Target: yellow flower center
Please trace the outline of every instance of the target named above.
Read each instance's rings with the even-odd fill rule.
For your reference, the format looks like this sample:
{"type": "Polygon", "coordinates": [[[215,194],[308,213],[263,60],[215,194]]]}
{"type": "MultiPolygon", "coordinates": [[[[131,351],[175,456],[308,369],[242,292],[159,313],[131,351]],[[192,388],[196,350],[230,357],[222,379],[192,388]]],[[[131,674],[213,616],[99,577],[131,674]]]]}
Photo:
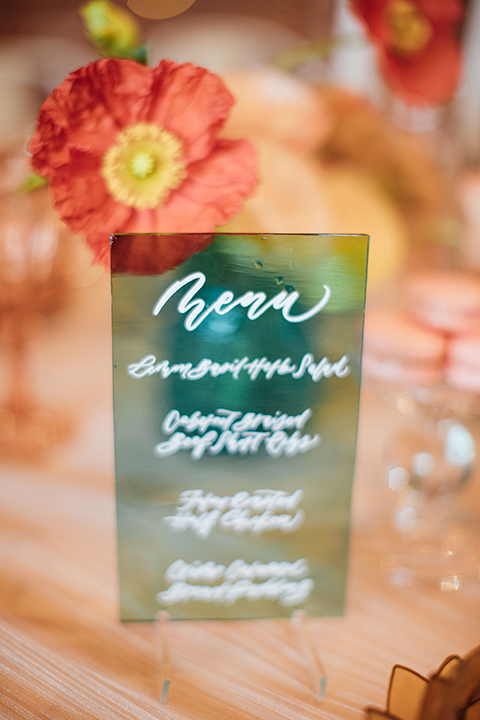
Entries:
{"type": "Polygon", "coordinates": [[[152,209],[163,203],[168,197],[171,191],[177,188],[188,175],[183,159],[182,144],[174,134],[154,124],[140,123],[125,129],[118,133],[115,144],[104,154],[101,171],[109,192],[116,200],[137,210],[152,209]]]}
{"type": "Polygon", "coordinates": [[[154,155],[150,152],[140,151],[135,155],[133,156],[130,162],[130,167],[133,174],[138,178],[143,179],[153,174],[156,165],[154,155]]]}
{"type": "Polygon", "coordinates": [[[415,3],[410,0],[392,0],[387,8],[387,21],[392,33],[392,39],[391,46],[394,51],[402,55],[408,55],[417,53],[423,50],[431,38],[432,32],[432,28],[428,19],[418,8],[415,3]]]}

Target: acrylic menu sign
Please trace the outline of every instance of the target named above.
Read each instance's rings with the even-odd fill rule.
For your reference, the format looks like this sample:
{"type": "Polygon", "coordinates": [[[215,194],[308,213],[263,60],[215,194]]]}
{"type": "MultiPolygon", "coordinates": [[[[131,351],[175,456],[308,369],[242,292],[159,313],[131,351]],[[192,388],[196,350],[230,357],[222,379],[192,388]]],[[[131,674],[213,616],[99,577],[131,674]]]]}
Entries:
{"type": "Polygon", "coordinates": [[[368,238],[363,235],[216,235],[204,250],[194,253],[176,268],[161,272],[157,262],[167,240],[176,249],[194,247],[193,236],[118,235],[112,237],[112,272],[115,447],[121,617],[126,620],[152,619],[159,609],[167,609],[173,618],[243,618],[288,616],[299,607],[313,616],[342,614],[348,558],[350,505],[356,443],[368,238]]]}

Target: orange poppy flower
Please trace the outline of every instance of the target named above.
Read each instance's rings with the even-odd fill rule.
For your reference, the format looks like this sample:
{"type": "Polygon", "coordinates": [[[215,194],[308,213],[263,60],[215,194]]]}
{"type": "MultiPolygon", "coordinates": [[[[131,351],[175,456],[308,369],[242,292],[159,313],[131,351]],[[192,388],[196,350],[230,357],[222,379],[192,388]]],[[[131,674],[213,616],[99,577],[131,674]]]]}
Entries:
{"type": "Polygon", "coordinates": [[[85,235],[97,261],[107,263],[110,233],[197,233],[195,243],[179,237],[171,251],[165,244],[151,260],[151,271],[161,272],[176,265],[209,243],[215,227],[226,223],[241,209],[243,200],[253,193],[257,183],[255,151],[248,141],[219,139],[218,134],[233,104],[233,98],[219,78],[203,68],[164,60],[154,69],[129,60],[104,59],[81,68],[70,75],[43,104],[30,147],[33,169],[48,179],[60,217],[72,230],[85,235]],[[204,242],[199,242],[199,234],[204,234],[204,242]]]}
{"type": "Polygon", "coordinates": [[[381,71],[387,83],[396,94],[409,104],[416,105],[426,104],[439,105],[450,101],[457,87],[461,71],[461,50],[458,33],[464,9],[460,0],[373,0],[352,0],[352,7],[365,24],[369,34],[378,49],[381,71]]]}

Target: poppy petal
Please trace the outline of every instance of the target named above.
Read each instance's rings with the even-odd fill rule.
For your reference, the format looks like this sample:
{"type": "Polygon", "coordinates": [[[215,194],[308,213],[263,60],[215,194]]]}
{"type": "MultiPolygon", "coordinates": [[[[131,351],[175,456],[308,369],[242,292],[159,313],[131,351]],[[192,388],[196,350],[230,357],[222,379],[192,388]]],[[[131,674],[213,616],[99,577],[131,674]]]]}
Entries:
{"type": "Polygon", "coordinates": [[[183,143],[187,163],[195,162],[207,156],[211,151],[216,141],[216,134],[227,118],[233,104],[233,98],[219,77],[202,68],[188,63],[181,65],[163,60],[153,72],[154,79],[148,113],[148,119],[164,127],[174,133],[183,143]]]}
{"type": "Polygon", "coordinates": [[[138,234],[130,235],[115,236],[112,246],[112,271],[117,273],[124,272],[131,274],[159,274],[176,267],[193,254],[203,250],[214,241],[214,234],[180,234],[166,235],[150,234],[142,235],[138,234]]]}
{"type": "Polygon", "coordinates": [[[461,50],[457,42],[446,36],[436,35],[429,44],[428,50],[413,58],[402,58],[397,55],[385,54],[382,58],[381,65],[385,78],[392,88],[398,95],[411,102],[422,100],[432,105],[440,105],[448,102],[454,93],[460,77],[462,64],[461,59],[461,50]]]}

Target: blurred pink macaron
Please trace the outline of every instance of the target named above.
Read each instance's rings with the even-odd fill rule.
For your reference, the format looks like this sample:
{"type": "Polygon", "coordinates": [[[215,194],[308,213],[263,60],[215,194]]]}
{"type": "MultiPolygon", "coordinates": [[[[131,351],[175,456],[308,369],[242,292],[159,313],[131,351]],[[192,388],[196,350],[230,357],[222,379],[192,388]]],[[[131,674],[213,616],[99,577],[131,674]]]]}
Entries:
{"type": "Polygon", "coordinates": [[[412,317],[425,326],[437,329],[448,334],[457,334],[470,333],[480,328],[480,279],[466,273],[450,271],[429,271],[415,274],[407,280],[405,288],[406,310],[412,317]]]}
{"type": "Polygon", "coordinates": [[[418,387],[430,386],[438,382],[442,374],[446,342],[442,334],[418,325],[398,310],[376,309],[367,312],[364,332],[363,369],[365,376],[393,383],[418,387]]]}
{"type": "Polygon", "coordinates": [[[458,390],[473,393],[480,393],[480,331],[479,333],[457,337],[451,340],[448,346],[447,353],[447,360],[445,372],[446,382],[452,387],[458,390]]]}

